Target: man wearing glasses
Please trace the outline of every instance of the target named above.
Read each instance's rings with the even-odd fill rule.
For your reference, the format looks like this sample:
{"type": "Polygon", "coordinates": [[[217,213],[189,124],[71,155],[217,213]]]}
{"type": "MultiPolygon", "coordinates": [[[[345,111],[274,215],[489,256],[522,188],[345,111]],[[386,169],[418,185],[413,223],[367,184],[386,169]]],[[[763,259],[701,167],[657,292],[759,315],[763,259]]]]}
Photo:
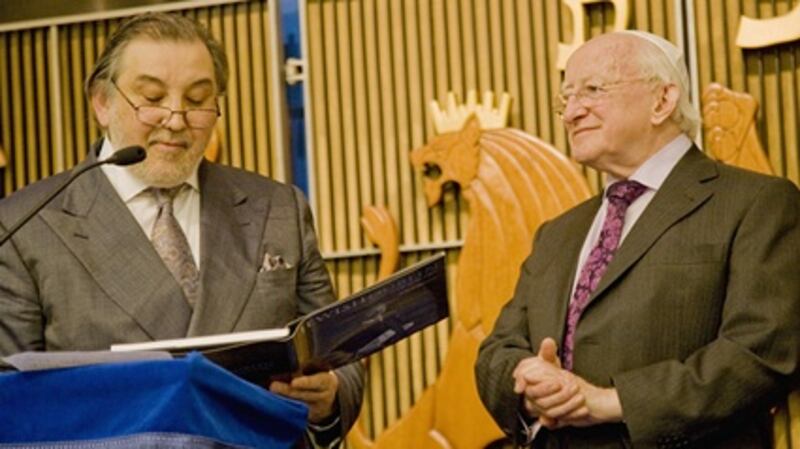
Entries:
{"type": "Polygon", "coordinates": [[[800,345],[800,193],[789,181],[728,167],[710,160],[694,145],[699,118],[689,99],[689,79],[681,52],[668,41],[648,33],[629,31],[598,36],[577,50],[570,58],[556,106],[566,128],[574,159],[605,174],[607,185],[604,192],[540,227],[531,254],[523,265],[514,297],[503,309],[492,332],[481,347],[475,371],[482,400],[501,428],[519,442],[539,448],[770,448],[769,412],[797,380],[800,345]]]}
{"type": "MultiPolygon", "coordinates": [[[[90,350],[107,349],[111,344],[279,327],[334,300],[330,280],[318,250],[308,206],[299,190],[247,172],[207,162],[202,157],[220,113],[217,100],[225,91],[228,73],[225,56],[219,44],[199,24],[175,14],[147,14],[127,20],[112,36],[85,85],[95,116],[106,135],[89,153],[86,163],[107,158],[119,149],[134,145],[144,146],[148,157],[141,163],[127,167],[106,165],[79,178],[0,249],[0,356],[25,351],[90,350]]],[[[291,383],[273,382],[269,389],[309,404],[310,435],[319,446],[336,445],[358,414],[362,392],[362,374],[357,364],[333,371],[295,378],[291,383]]],[[[6,226],[65,178],[60,174],[18,192],[0,206],[0,216],[6,226]]]]}

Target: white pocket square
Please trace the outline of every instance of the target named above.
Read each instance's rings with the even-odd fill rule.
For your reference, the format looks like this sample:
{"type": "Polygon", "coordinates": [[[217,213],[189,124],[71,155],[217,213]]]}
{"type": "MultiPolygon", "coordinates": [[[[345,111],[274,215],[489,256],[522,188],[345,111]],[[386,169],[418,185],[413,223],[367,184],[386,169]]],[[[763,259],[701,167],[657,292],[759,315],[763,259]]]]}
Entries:
{"type": "Polygon", "coordinates": [[[259,271],[270,271],[292,269],[292,264],[287,262],[279,255],[272,255],[268,253],[265,253],[261,267],[259,271]]]}

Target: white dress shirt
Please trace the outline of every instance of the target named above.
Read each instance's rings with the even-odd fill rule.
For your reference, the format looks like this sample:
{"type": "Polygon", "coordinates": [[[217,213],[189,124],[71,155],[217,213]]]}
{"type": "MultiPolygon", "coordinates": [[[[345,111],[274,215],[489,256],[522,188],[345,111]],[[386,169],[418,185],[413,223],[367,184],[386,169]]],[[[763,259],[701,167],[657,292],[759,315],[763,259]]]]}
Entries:
{"type": "MultiPolygon", "coordinates": [[[[129,167],[107,164],[100,167],[103,171],[119,196],[129,209],[149,239],[158,213],[158,207],[154,196],[145,192],[150,186],[132,174],[129,167]]],[[[184,188],[175,196],[173,203],[173,213],[187,238],[197,267],[200,268],[200,194],[197,167],[185,182],[192,188],[184,188]]],[[[105,138],[100,152],[99,159],[104,159],[112,155],[115,151],[109,139],[105,138]]]]}

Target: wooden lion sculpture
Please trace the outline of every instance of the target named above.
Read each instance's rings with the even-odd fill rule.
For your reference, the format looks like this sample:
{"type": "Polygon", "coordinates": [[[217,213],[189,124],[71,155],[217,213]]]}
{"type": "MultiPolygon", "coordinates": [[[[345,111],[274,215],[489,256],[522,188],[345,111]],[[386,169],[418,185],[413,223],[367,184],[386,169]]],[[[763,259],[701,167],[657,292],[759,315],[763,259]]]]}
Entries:
{"type": "Polygon", "coordinates": [[[541,223],[556,216],[589,197],[590,192],[583,174],[564,155],[550,145],[519,130],[503,128],[507,115],[509,100],[506,96],[502,102],[504,112],[485,107],[494,99],[491,93],[484,97],[484,106],[477,105],[471,92],[467,106],[457,107],[451,95],[450,110],[443,113],[433,104],[437,132],[443,133],[410,154],[413,165],[425,172],[425,193],[429,207],[441,201],[443,187],[448,183],[458,184],[471,212],[459,261],[455,288],[456,308],[450,312],[454,321],[447,354],[438,378],[422,395],[409,411],[371,442],[357,425],[347,441],[356,449],[379,448],[441,448],[466,449],[487,447],[502,440],[504,436],[480,403],[474,377],[474,368],[479,344],[491,330],[501,308],[512,296],[522,262],[530,252],[534,233],[541,223]],[[486,130],[486,123],[501,129],[486,130]]]}

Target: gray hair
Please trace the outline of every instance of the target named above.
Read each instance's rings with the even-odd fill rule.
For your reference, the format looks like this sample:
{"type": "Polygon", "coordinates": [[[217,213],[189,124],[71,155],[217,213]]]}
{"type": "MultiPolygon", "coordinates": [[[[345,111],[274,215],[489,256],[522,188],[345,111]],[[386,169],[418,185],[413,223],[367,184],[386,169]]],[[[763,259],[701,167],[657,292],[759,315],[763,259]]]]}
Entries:
{"type": "Polygon", "coordinates": [[[679,101],[670,118],[677,123],[682,131],[694,140],[697,135],[700,124],[700,114],[690,100],[689,91],[689,77],[687,68],[682,52],[675,45],[663,38],[650,33],[636,30],[625,30],[617,33],[638,37],[645,42],[636,53],[635,63],[644,76],[653,78],[665,83],[675,84],[679,90],[679,101]]]}
{"type": "Polygon", "coordinates": [[[205,45],[211,56],[215,73],[215,79],[219,96],[225,93],[228,76],[228,66],[226,56],[222,47],[211,35],[206,28],[197,22],[181,15],[166,13],[147,13],[129,18],[112,34],[85,83],[85,92],[90,98],[101,85],[107,88],[107,83],[116,79],[118,75],[117,66],[121,55],[127,44],[139,37],[145,37],[157,41],[168,41],[187,42],[200,41],[205,45]]]}

